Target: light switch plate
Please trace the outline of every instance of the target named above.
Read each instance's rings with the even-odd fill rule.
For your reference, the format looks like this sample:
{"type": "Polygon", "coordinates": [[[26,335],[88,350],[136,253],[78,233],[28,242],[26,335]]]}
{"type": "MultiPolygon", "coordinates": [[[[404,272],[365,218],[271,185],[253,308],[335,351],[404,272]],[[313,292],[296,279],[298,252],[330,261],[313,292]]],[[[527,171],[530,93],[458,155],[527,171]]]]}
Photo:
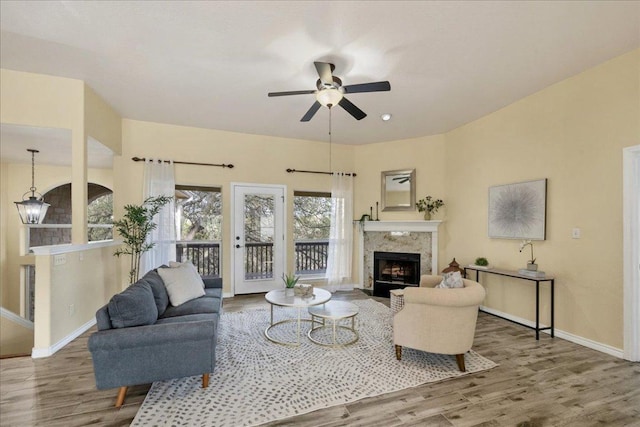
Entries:
{"type": "Polygon", "coordinates": [[[580,239],[581,237],[581,229],[579,228],[573,228],[572,233],[572,238],[575,239],[580,239]]]}

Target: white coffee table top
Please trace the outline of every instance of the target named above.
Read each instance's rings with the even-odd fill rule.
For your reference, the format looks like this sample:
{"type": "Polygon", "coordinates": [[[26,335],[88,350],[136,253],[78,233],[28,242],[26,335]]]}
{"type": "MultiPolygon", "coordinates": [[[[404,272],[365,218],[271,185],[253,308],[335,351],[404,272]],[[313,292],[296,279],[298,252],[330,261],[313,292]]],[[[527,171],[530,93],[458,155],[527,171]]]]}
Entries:
{"type": "Polygon", "coordinates": [[[309,314],[318,317],[326,319],[345,319],[357,315],[359,311],[359,307],[351,303],[340,301],[330,301],[323,305],[314,306],[309,308],[309,314]]]}
{"type": "Polygon", "coordinates": [[[300,308],[313,306],[323,304],[331,299],[331,292],[318,288],[314,288],[313,293],[313,297],[304,297],[293,295],[286,295],[285,289],[272,290],[265,295],[265,298],[270,304],[287,307],[296,307],[300,308]]]}

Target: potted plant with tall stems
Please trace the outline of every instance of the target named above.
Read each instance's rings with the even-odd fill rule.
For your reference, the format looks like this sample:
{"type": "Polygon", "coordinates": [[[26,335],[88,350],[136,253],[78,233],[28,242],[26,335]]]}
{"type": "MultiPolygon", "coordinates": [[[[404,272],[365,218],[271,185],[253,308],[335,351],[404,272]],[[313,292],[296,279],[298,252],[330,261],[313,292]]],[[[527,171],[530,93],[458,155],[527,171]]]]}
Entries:
{"type": "Polygon", "coordinates": [[[138,280],[139,276],[140,263],[141,255],[154,247],[155,243],[145,241],[151,231],[157,228],[157,224],[153,221],[154,216],[159,213],[162,208],[173,199],[169,196],[156,196],[145,199],[141,205],[124,205],[125,213],[122,219],[114,221],[113,226],[124,240],[123,243],[124,247],[117,250],[113,255],[118,257],[122,255],[130,255],[131,257],[129,276],[130,284],[132,284],[138,280]]]}

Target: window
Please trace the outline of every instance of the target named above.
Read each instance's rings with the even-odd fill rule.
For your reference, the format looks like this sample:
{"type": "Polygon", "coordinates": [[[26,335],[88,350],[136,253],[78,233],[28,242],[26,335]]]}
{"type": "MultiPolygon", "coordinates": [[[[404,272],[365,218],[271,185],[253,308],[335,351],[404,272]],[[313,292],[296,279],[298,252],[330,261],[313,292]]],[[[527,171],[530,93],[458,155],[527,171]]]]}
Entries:
{"type": "Polygon", "coordinates": [[[220,243],[222,235],[222,201],[220,188],[176,185],[176,198],[175,202],[176,210],[176,224],[177,230],[176,259],[180,262],[188,260],[194,264],[201,275],[208,276],[220,277],[220,243]]]}
{"type": "Polygon", "coordinates": [[[89,203],[88,208],[88,213],[87,217],[88,223],[88,241],[109,240],[113,238],[113,194],[111,192],[98,197],[89,203]]]}
{"type": "Polygon", "coordinates": [[[303,275],[323,275],[326,271],[327,253],[330,229],[331,201],[330,193],[294,191],[294,207],[293,212],[296,274],[303,275]]]}

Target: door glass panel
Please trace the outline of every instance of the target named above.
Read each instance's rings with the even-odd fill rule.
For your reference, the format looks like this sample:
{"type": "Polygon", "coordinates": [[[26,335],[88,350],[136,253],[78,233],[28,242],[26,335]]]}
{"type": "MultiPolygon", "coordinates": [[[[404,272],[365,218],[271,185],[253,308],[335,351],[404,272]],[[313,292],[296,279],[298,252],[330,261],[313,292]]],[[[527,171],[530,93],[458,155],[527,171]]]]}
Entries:
{"type": "Polygon", "coordinates": [[[275,196],[268,194],[257,194],[245,194],[244,199],[244,238],[245,242],[244,261],[244,268],[245,280],[250,280],[273,279],[273,266],[275,223],[275,196]]]}

